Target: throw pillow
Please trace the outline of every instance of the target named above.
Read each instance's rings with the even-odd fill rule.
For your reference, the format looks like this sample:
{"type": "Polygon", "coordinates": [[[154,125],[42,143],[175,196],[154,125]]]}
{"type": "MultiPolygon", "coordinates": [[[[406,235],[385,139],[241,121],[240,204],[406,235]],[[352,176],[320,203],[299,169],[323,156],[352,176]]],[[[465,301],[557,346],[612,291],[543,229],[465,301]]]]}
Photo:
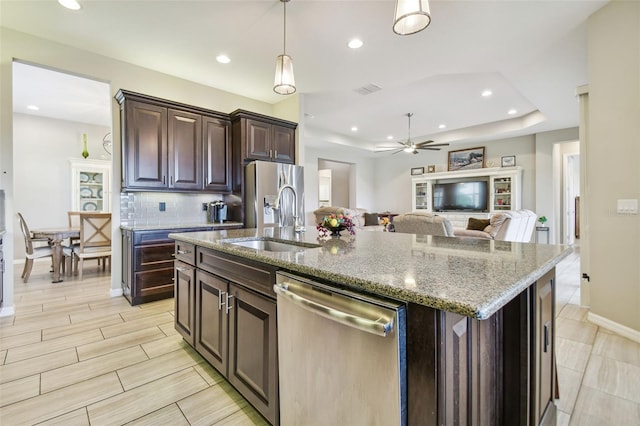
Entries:
{"type": "Polygon", "coordinates": [[[466,229],[469,230],[474,230],[483,231],[490,223],[490,219],[479,219],[475,218],[471,217],[473,218],[469,218],[468,225],[466,229]]]}
{"type": "Polygon", "coordinates": [[[364,216],[364,226],[369,226],[378,225],[379,223],[378,214],[376,213],[365,213],[364,216]]]}

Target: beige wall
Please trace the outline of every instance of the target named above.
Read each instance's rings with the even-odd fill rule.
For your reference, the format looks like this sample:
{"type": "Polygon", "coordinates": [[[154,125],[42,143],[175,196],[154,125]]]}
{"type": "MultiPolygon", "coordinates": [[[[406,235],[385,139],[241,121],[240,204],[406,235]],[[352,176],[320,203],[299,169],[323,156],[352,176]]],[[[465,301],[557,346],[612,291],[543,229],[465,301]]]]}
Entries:
{"type": "Polygon", "coordinates": [[[588,203],[585,207],[589,216],[590,232],[590,259],[588,267],[582,269],[591,276],[591,310],[593,314],[640,332],[640,215],[620,215],[615,212],[617,199],[640,199],[640,1],[613,1],[591,16],[588,23],[588,71],[589,79],[588,150],[586,167],[589,181],[588,203]]]}
{"type": "MultiPolygon", "coordinates": [[[[109,83],[112,96],[121,88],[227,113],[239,108],[269,115],[276,114],[272,105],[205,86],[102,56],[0,27],[0,187],[6,191],[7,233],[4,241],[13,241],[14,233],[13,218],[14,213],[13,196],[14,168],[13,159],[12,88],[12,60],[18,60],[109,83]]],[[[117,102],[112,100],[113,153],[113,196],[111,201],[114,223],[120,223],[119,213],[120,167],[120,139],[119,134],[120,120],[117,102]]],[[[116,290],[120,288],[120,262],[119,231],[116,227],[113,231],[114,249],[112,283],[112,289],[116,290]]],[[[12,264],[8,261],[5,276],[5,301],[1,309],[13,307],[13,281],[14,269],[12,264]]],[[[297,121],[296,104],[292,105],[287,104],[277,107],[278,116],[293,121],[297,121]]],[[[13,244],[4,244],[5,258],[13,259],[13,244]]]]}

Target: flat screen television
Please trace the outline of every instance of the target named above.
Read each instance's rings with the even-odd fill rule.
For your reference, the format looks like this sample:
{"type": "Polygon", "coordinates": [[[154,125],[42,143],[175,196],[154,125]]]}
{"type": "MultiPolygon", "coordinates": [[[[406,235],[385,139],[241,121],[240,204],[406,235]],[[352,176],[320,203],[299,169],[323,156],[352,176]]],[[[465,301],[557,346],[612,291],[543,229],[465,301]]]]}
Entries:
{"type": "Polygon", "coordinates": [[[433,207],[434,211],[469,211],[478,212],[487,211],[488,201],[488,181],[465,181],[467,182],[445,183],[434,184],[433,189],[433,207]]]}

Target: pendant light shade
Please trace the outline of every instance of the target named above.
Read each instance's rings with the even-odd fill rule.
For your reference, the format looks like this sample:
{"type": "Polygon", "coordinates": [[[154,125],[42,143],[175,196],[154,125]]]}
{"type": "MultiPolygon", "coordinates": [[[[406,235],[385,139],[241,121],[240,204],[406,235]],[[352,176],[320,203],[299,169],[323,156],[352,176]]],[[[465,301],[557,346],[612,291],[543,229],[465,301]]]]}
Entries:
{"type": "Polygon", "coordinates": [[[273,90],[278,94],[285,95],[293,94],[296,90],[292,58],[286,54],[286,3],[290,0],[282,0],[284,8],[283,54],[277,57],[275,77],[273,90]]]}
{"type": "Polygon", "coordinates": [[[393,30],[396,34],[403,35],[408,35],[416,33],[426,28],[431,23],[431,18],[428,0],[397,0],[396,3],[393,30]]]}
{"type": "Polygon", "coordinates": [[[277,56],[277,59],[274,86],[274,91],[279,94],[285,95],[292,94],[296,91],[294,74],[293,71],[293,63],[291,57],[285,54],[277,56]]]}

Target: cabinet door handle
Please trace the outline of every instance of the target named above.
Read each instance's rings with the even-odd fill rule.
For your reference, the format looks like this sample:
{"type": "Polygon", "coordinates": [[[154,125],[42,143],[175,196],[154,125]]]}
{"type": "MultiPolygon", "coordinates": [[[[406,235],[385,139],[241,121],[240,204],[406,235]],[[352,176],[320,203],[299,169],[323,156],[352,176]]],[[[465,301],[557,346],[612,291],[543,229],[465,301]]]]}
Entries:
{"type": "Polygon", "coordinates": [[[544,325],[544,353],[548,352],[548,348],[550,341],[550,324],[548,320],[544,325]]]}
{"type": "Polygon", "coordinates": [[[228,294],[230,293],[226,293],[226,314],[228,315],[231,308],[232,310],[233,306],[230,302],[231,301],[229,300],[235,296],[228,294]]]}
{"type": "Polygon", "coordinates": [[[162,180],[163,185],[166,184],[166,176],[163,175],[162,180]]]}
{"type": "Polygon", "coordinates": [[[221,310],[222,310],[222,308],[225,304],[226,302],[222,300],[227,293],[223,291],[222,290],[219,294],[218,305],[218,309],[221,310]]]}
{"type": "Polygon", "coordinates": [[[277,150],[274,150],[274,158],[277,158],[278,157],[277,150]]]}
{"type": "Polygon", "coordinates": [[[269,157],[272,158],[273,158],[273,152],[270,148],[269,153],[269,157]]]}

